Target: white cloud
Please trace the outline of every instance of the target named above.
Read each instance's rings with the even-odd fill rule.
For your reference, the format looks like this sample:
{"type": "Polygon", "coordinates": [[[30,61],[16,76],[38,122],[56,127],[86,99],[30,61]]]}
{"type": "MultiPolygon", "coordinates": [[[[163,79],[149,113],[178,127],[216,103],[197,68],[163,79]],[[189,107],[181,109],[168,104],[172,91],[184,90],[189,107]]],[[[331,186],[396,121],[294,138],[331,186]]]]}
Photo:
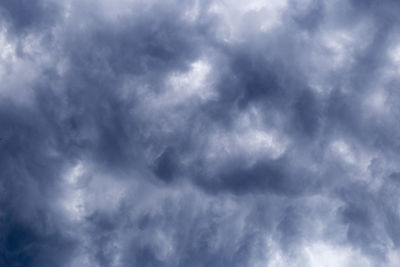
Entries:
{"type": "Polygon", "coordinates": [[[350,267],[361,266],[365,267],[372,266],[374,265],[364,256],[359,252],[349,247],[343,246],[335,246],[322,242],[318,242],[309,244],[304,247],[304,253],[308,262],[307,266],[314,267],[350,267]]]}
{"type": "Polygon", "coordinates": [[[289,139],[281,132],[277,129],[272,127],[268,128],[263,124],[260,112],[256,107],[252,107],[247,110],[238,114],[234,124],[233,129],[213,129],[208,138],[208,144],[206,147],[206,158],[211,162],[217,160],[221,162],[237,157],[243,157],[247,163],[251,165],[263,158],[275,159],[282,155],[286,150],[289,144],[289,139]]]}

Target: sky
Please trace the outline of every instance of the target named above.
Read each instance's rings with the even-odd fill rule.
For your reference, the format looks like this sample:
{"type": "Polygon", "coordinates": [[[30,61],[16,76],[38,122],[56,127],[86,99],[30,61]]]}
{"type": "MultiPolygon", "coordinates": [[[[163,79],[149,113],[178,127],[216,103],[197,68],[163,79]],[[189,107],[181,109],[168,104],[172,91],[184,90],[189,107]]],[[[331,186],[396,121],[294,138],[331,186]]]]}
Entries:
{"type": "Polygon", "coordinates": [[[219,266],[284,267],[400,267],[400,2],[395,0],[247,0],[0,0],[0,266],[67,267],[123,267],[128,266],[215,267],[219,266]]]}

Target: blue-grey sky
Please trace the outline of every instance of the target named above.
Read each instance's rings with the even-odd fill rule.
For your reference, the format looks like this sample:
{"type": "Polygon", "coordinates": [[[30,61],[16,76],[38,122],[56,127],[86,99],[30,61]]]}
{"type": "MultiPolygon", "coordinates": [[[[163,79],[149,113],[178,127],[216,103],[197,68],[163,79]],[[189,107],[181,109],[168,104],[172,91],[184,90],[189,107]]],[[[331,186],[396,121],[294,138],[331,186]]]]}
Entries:
{"type": "Polygon", "coordinates": [[[0,266],[67,267],[123,267],[128,266],[221,267],[399,267],[400,261],[400,2],[393,0],[325,0],[64,0],[0,0],[0,266]]]}

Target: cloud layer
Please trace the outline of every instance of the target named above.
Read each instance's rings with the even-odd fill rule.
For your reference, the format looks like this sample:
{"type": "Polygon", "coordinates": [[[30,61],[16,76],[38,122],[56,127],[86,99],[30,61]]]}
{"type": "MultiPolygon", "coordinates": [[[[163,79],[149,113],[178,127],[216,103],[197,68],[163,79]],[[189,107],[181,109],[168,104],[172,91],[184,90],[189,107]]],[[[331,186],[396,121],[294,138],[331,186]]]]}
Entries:
{"type": "Polygon", "coordinates": [[[400,266],[400,122],[400,37],[400,4],[396,1],[319,1],[315,0],[283,1],[168,0],[64,1],[42,0],[33,1],[2,0],[0,7],[0,266],[282,266],[345,266],[400,266]]]}

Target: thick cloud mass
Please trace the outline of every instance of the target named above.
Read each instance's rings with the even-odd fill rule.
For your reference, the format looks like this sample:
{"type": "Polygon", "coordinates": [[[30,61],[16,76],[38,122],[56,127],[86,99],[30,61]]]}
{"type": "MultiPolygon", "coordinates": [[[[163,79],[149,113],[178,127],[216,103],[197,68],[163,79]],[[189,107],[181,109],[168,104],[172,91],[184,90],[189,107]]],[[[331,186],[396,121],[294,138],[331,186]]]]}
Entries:
{"type": "Polygon", "coordinates": [[[287,267],[304,266],[319,267],[400,266],[400,1],[348,1],[288,0],[284,1],[170,0],[83,0],[1,0],[0,6],[0,266],[74,267],[97,266],[250,266],[287,267]]]}

